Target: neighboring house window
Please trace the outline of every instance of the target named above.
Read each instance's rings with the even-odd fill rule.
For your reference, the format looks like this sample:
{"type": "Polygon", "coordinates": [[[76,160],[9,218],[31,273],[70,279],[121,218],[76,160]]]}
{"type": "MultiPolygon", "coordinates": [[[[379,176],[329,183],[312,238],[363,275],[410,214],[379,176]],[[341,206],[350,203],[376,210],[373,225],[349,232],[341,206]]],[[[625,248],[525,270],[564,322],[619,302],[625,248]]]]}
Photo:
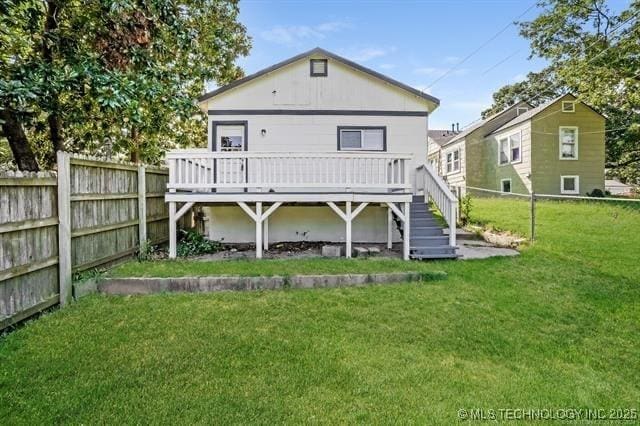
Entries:
{"type": "Polygon", "coordinates": [[[499,140],[499,164],[501,165],[509,163],[509,138],[504,138],[499,140]]]}
{"type": "Polygon", "coordinates": [[[560,127],[559,130],[560,159],[569,160],[574,160],[578,159],[578,127],[560,127]]]}
{"type": "Polygon", "coordinates": [[[561,194],[580,194],[579,187],[579,176],[561,176],[561,194]]]}
{"type": "Polygon", "coordinates": [[[511,179],[502,179],[501,182],[501,191],[510,193],[512,191],[511,188],[511,179]]]}
{"type": "Polygon", "coordinates": [[[447,161],[447,173],[454,173],[460,171],[460,148],[455,150],[447,153],[446,157],[447,161]]]}
{"type": "Polygon", "coordinates": [[[516,112],[517,117],[523,113],[528,111],[528,108],[526,107],[517,107],[516,112]]]}
{"type": "Polygon", "coordinates": [[[338,150],[354,150],[377,151],[386,151],[386,127],[338,127],[338,150]]]}
{"type": "Polygon", "coordinates": [[[521,162],[521,132],[517,133],[509,137],[510,145],[510,160],[512,163],[521,162]]]}
{"type": "Polygon", "coordinates": [[[572,113],[575,112],[575,102],[573,101],[563,101],[562,104],[562,112],[568,113],[572,113]]]}
{"type": "Polygon", "coordinates": [[[328,59],[310,59],[310,76],[315,77],[323,77],[328,75],[328,59]]]}
{"type": "Polygon", "coordinates": [[[516,163],[521,161],[521,132],[519,132],[504,138],[499,139],[499,164],[502,165],[512,163],[516,163]]]}

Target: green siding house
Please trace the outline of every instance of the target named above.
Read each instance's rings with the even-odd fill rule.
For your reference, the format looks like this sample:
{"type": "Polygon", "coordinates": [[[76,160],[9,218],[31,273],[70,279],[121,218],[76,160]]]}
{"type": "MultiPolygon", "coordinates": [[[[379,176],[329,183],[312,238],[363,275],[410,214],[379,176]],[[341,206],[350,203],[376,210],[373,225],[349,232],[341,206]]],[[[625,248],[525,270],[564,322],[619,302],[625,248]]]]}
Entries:
{"type": "Polygon", "coordinates": [[[596,189],[604,190],[605,144],[604,140],[605,118],[570,93],[534,108],[523,101],[499,113],[478,122],[451,138],[444,144],[429,144],[429,159],[439,159],[441,173],[452,187],[464,190],[471,187],[507,192],[548,194],[557,195],[583,195],[596,189]]]}

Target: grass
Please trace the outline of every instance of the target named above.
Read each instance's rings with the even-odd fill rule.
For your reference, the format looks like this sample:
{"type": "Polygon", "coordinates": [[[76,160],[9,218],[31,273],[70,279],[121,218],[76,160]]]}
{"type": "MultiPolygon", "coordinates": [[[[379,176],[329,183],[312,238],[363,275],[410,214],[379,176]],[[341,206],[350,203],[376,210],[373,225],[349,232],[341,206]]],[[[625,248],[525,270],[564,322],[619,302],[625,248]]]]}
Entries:
{"type": "MultiPolygon", "coordinates": [[[[540,202],[538,207],[538,241],[516,258],[498,258],[463,262],[399,263],[383,261],[362,262],[274,261],[229,264],[227,271],[246,266],[259,270],[298,272],[350,268],[432,268],[449,273],[446,281],[357,288],[133,297],[89,297],[76,304],[32,322],[0,341],[0,424],[65,423],[454,423],[459,408],[545,408],[640,409],[640,294],[639,281],[640,213],[636,210],[600,204],[540,202]]],[[[528,205],[511,200],[474,200],[473,220],[526,234],[528,205]]]]}
{"type": "Polygon", "coordinates": [[[296,274],[360,274],[381,273],[403,271],[430,272],[436,269],[433,264],[425,263],[408,263],[398,259],[379,258],[359,259],[344,259],[310,258],[311,259],[287,260],[239,260],[217,261],[172,260],[153,262],[127,262],[108,272],[107,277],[166,277],[189,276],[233,275],[248,276],[288,276],[296,274]]]}

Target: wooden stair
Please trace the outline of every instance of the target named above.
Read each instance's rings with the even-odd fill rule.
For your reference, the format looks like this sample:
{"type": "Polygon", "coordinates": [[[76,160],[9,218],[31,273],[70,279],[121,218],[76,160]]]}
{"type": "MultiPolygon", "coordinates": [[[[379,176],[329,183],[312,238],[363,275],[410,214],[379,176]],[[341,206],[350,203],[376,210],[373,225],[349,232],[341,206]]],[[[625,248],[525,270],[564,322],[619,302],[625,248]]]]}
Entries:
{"type": "Polygon", "coordinates": [[[410,257],[413,259],[450,259],[459,257],[456,253],[457,247],[449,246],[449,237],[442,231],[446,228],[435,218],[433,214],[428,208],[423,196],[414,196],[411,204],[410,213],[410,257]]]}

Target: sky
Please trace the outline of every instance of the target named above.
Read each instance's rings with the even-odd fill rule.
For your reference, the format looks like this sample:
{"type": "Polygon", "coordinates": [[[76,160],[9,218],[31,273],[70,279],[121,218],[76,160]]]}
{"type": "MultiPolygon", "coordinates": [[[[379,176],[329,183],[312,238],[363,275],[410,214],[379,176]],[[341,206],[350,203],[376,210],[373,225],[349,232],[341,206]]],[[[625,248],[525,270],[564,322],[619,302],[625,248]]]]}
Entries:
{"type": "Polygon", "coordinates": [[[478,119],[482,110],[491,105],[492,94],[502,86],[524,79],[528,72],[541,70],[545,64],[541,59],[529,59],[529,42],[518,35],[518,27],[511,24],[516,20],[532,20],[538,13],[534,0],[366,0],[240,0],[240,21],[246,26],[253,45],[249,56],[238,60],[238,64],[249,74],[312,48],[321,47],[428,93],[440,99],[441,105],[430,117],[430,129],[451,128],[451,123],[459,123],[461,128],[478,119]],[[463,62],[473,51],[478,51],[463,62]]]}

